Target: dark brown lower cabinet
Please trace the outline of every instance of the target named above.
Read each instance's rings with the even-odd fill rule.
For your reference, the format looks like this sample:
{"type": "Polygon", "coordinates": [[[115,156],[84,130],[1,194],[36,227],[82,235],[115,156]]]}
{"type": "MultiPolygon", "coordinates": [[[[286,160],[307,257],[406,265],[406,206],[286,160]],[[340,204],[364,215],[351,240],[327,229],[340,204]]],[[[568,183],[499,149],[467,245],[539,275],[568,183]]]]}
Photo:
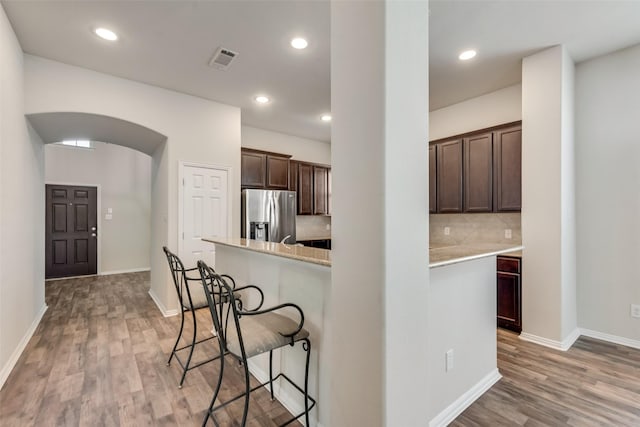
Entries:
{"type": "Polygon", "coordinates": [[[331,239],[318,239],[316,240],[298,240],[297,243],[299,243],[303,245],[304,246],[325,249],[331,249],[331,239]]]}
{"type": "Polygon", "coordinates": [[[522,328],[521,274],[521,259],[515,257],[497,256],[497,326],[518,332],[521,332],[522,328]]]}

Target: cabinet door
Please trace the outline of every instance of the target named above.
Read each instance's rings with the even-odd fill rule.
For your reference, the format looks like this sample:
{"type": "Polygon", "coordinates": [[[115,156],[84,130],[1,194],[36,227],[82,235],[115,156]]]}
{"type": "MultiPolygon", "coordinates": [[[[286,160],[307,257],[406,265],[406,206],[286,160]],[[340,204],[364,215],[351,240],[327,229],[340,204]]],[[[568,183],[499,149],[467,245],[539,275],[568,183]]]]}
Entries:
{"type": "Polygon", "coordinates": [[[313,214],[313,166],[309,164],[299,163],[298,166],[298,180],[297,191],[298,215],[309,215],[313,214]]]}
{"type": "Polygon", "coordinates": [[[429,213],[436,213],[437,204],[436,193],[437,172],[436,165],[436,145],[430,145],[428,151],[429,149],[429,213]]]}
{"type": "Polygon", "coordinates": [[[289,159],[285,157],[279,157],[270,155],[266,155],[266,169],[267,177],[266,188],[272,189],[287,190],[289,187],[289,159]]]}
{"type": "Polygon", "coordinates": [[[298,168],[299,162],[291,160],[289,164],[289,186],[288,190],[291,191],[296,191],[297,193],[298,185],[298,168]]]}
{"type": "Polygon", "coordinates": [[[266,156],[263,154],[243,151],[241,154],[241,184],[242,188],[265,188],[266,166],[266,156]]]}
{"type": "Polygon", "coordinates": [[[313,166],[314,195],[313,214],[318,215],[324,215],[328,214],[328,169],[325,167],[313,166]]]}
{"type": "Polygon", "coordinates": [[[491,132],[463,139],[464,140],[464,212],[491,212],[493,209],[493,134],[491,132]]]}
{"type": "Polygon", "coordinates": [[[494,148],[494,187],[496,194],[494,198],[496,211],[521,211],[521,126],[499,130],[494,132],[494,137],[495,141],[494,148]]]}
{"type": "Polygon", "coordinates": [[[463,208],[462,173],[463,167],[462,156],[463,152],[462,147],[462,139],[436,144],[437,176],[437,211],[441,213],[455,213],[462,212],[463,208]]]}
{"type": "Polygon", "coordinates": [[[522,327],[521,322],[521,291],[520,274],[497,272],[497,312],[498,326],[503,327],[520,332],[522,327]]]}
{"type": "MultiPolygon", "coordinates": [[[[331,168],[328,168],[327,199],[327,214],[331,216],[332,210],[332,177],[331,168]]],[[[329,244],[329,248],[327,249],[330,249],[330,241],[329,244]]]]}

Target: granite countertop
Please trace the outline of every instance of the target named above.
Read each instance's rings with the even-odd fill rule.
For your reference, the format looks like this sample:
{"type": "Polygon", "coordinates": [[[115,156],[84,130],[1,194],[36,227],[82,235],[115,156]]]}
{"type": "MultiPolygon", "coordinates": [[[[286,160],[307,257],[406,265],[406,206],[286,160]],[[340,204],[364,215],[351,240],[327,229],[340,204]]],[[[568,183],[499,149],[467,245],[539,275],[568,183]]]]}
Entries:
{"type": "Polygon", "coordinates": [[[501,254],[501,255],[513,257],[522,258],[523,256],[523,251],[521,250],[517,250],[519,251],[514,251],[501,254]]]}
{"type": "Polygon", "coordinates": [[[481,258],[498,255],[517,252],[523,249],[522,245],[486,243],[487,244],[472,244],[445,246],[441,245],[431,245],[430,250],[430,268],[439,267],[481,258]]]}
{"type": "Polygon", "coordinates": [[[312,263],[325,266],[331,266],[331,250],[301,246],[272,242],[259,241],[241,238],[203,238],[202,240],[211,243],[253,251],[291,259],[312,263]]]}
{"type": "MultiPolygon", "coordinates": [[[[202,238],[208,242],[282,257],[325,266],[331,266],[331,250],[270,242],[259,241],[240,238],[202,238]]],[[[522,245],[506,244],[478,244],[456,245],[444,245],[432,244],[429,250],[430,254],[429,268],[439,267],[481,258],[503,254],[512,256],[522,250],[522,245]]]]}

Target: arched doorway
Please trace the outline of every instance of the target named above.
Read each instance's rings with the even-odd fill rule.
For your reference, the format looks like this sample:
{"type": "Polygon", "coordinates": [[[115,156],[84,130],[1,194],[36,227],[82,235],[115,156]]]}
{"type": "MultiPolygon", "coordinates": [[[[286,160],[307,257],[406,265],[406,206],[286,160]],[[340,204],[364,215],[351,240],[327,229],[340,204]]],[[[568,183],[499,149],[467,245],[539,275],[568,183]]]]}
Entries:
{"type": "Polygon", "coordinates": [[[138,271],[149,268],[150,245],[152,158],[157,149],[167,140],[165,136],[146,127],[121,119],[103,115],[74,112],[53,112],[28,115],[28,119],[47,145],[66,140],[92,140],[91,150],[50,145],[45,150],[46,207],[45,270],[47,278],[53,278],[138,271]]]}

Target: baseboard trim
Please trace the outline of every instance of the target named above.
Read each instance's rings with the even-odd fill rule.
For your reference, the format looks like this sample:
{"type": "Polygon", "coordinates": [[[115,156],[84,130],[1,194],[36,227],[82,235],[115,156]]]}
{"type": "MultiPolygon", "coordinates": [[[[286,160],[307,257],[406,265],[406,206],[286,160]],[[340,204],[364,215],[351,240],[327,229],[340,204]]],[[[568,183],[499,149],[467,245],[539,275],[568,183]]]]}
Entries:
{"type": "MultiPolygon", "coordinates": [[[[297,391],[295,396],[282,391],[282,389],[277,382],[274,385],[274,397],[293,415],[304,411],[304,407],[301,403],[301,395],[297,391]]],[[[267,382],[269,379],[268,373],[263,370],[250,360],[249,359],[248,364],[250,373],[261,383],[267,382]]],[[[322,427],[322,424],[318,422],[317,418],[315,417],[314,412],[317,412],[317,405],[310,413],[310,422],[312,426],[322,427]]],[[[298,420],[302,425],[306,425],[305,422],[304,417],[300,417],[298,420]]],[[[268,390],[268,385],[264,388],[268,390]]]]}
{"type": "Polygon", "coordinates": [[[4,384],[23,352],[38,326],[48,308],[47,304],[44,304],[21,340],[7,362],[0,371],[0,390],[4,385],[4,384]]]}
{"type": "Polygon", "coordinates": [[[126,269],[121,270],[117,270],[103,271],[98,274],[100,276],[131,273],[142,272],[146,272],[150,271],[150,267],[144,267],[140,268],[126,269]]]}
{"type": "Polygon", "coordinates": [[[519,336],[520,339],[550,348],[561,351],[566,351],[570,349],[575,342],[580,336],[581,332],[579,328],[576,328],[573,332],[562,341],[554,340],[523,332],[519,336]]]}
{"type": "Polygon", "coordinates": [[[144,268],[139,268],[118,270],[104,271],[97,274],[93,274],[77,276],[62,277],[54,278],[49,278],[45,279],[45,282],[55,281],[62,280],[76,279],[92,277],[120,274],[140,272],[146,272],[150,271],[150,267],[142,267],[144,268]]]}
{"type": "Polygon", "coordinates": [[[497,368],[488,374],[472,387],[441,412],[429,422],[429,427],[445,427],[450,423],[474,402],[502,378],[502,376],[497,368]]]}
{"type": "Polygon", "coordinates": [[[157,296],[155,294],[152,289],[149,289],[148,293],[164,317],[170,317],[175,316],[180,313],[178,309],[170,309],[172,310],[167,309],[157,296]]]}
{"type": "Polygon", "coordinates": [[[640,341],[614,335],[605,333],[583,328],[580,328],[581,335],[592,338],[604,341],[637,349],[640,349],[640,341]]]}

